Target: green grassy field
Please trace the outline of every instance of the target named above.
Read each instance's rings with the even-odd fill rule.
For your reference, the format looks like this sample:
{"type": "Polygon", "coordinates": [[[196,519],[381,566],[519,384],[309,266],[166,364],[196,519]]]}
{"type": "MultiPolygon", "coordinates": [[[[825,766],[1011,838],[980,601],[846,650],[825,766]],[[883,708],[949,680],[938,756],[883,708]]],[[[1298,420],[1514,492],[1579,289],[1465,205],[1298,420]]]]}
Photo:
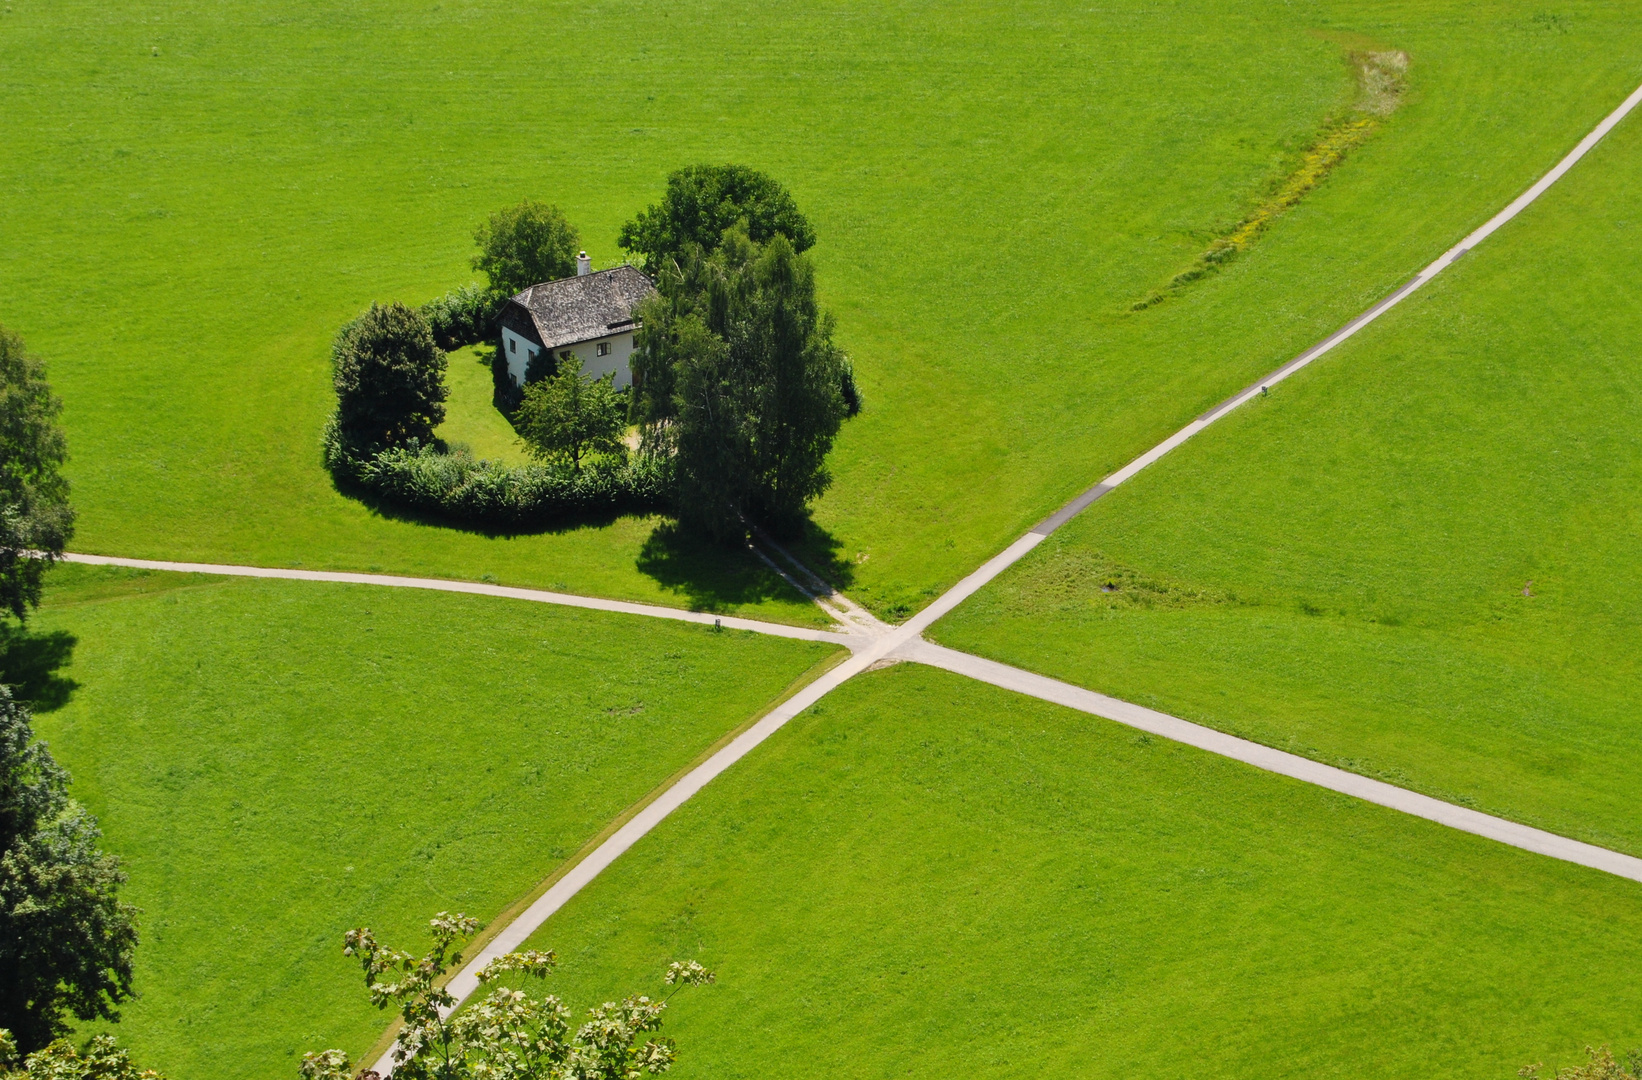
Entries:
{"type": "Polygon", "coordinates": [[[758,711],[828,653],[826,646],[508,601],[377,588],[63,568],[26,641],[9,642],[4,679],[54,709],[37,716],[37,730],[73,775],[73,794],[99,814],[109,848],[123,857],[131,879],[122,896],[142,909],[136,1001],[126,1006],[118,1034],[142,1062],[180,1080],[221,1075],[292,1080],[302,1052],[336,1045],[361,1055],[387,1024],[361,994],[357,968],[339,954],[342,931],[363,922],[408,938],[438,909],[462,909],[487,920],[520,898],[628,806],[758,711]]]}
{"type": "Polygon", "coordinates": [[[743,160],[784,178],[818,225],[821,280],[869,402],[832,457],[837,481],[806,550],[879,612],[904,613],[968,570],[1079,487],[1343,319],[1509,199],[1630,88],[1642,59],[1642,29],[1619,2],[1528,2],[1325,3],[1257,9],[1223,0],[1083,9],[1048,3],[782,5],[623,3],[600,5],[227,3],[204,10],[163,2],[137,9],[18,0],[0,18],[1,215],[0,316],[47,358],[66,401],[83,549],[114,554],[442,573],[808,620],[806,606],[755,566],[689,547],[648,519],[499,538],[378,516],[334,491],[318,464],[317,438],[329,405],[327,346],[336,326],[376,298],[418,302],[468,280],[471,228],[490,209],[528,195],[561,203],[601,265],[612,262],[618,225],[657,195],[666,171],[693,160],[743,160]],[[1326,116],[1353,94],[1342,48],[1367,41],[1408,50],[1414,58],[1409,102],[1376,137],[1230,271],[1141,316],[1125,313],[1256,203],[1326,116]],[[503,42],[544,42],[515,61],[503,42]]]}
{"type": "Polygon", "coordinates": [[[718,970],[720,985],[679,995],[667,1022],[682,1051],[677,1076],[1120,1076],[1505,1078],[1533,1060],[1570,1062],[1586,1042],[1637,1043],[1642,886],[1511,849],[930,669],[907,664],[849,685],[800,718],[663,824],[545,926],[530,945],[557,948],[563,962],[549,986],[579,1006],[633,989],[656,990],[667,961],[691,956],[718,970]]]}
{"type": "Polygon", "coordinates": [[[1401,784],[1633,853],[1642,853],[1641,781],[1626,764],[1642,752],[1642,717],[1633,690],[1642,674],[1642,584],[1635,573],[1642,551],[1642,380],[1635,355],[1642,328],[1635,268],[1642,253],[1642,125],[1631,119],[1527,213],[1422,292],[1329,357],[1183,447],[1092,508],[936,630],[940,639],[1401,784]]]}
{"type": "Polygon", "coordinates": [[[492,404],[493,387],[488,347],[469,347],[449,353],[446,381],[449,397],[446,402],[446,420],[436,431],[436,436],[450,444],[465,446],[477,457],[522,465],[529,460],[512,425],[492,404]]]}

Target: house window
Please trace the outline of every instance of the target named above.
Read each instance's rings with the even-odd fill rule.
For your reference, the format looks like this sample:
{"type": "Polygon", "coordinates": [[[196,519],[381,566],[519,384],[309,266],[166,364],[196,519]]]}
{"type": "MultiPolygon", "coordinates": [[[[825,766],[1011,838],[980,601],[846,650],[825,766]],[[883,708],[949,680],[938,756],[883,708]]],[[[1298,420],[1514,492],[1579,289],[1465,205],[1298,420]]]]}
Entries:
{"type": "Polygon", "coordinates": [[[596,346],[596,355],[601,357],[609,355],[610,351],[610,342],[599,342],[596,346]]]}
{"type": "Polygon", "coordinates": [[[509,351],[516,353],[517,349],[517,343],[516,339],[509,339],[509,351]]]}

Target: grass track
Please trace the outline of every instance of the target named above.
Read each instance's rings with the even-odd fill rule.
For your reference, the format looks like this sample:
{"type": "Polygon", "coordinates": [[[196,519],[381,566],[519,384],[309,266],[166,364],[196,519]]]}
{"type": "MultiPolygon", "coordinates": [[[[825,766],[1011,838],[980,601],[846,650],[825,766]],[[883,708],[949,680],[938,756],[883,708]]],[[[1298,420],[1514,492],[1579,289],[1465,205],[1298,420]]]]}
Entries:
{"type": "Polygon", "coordinates": [[[1319,3],[1258,10],[1226,0],[1084,9],[1049,3],[783,5],[622,3],[606,5],[227,3],[204,10],[162,2],[138,8],[17,0],[1,20],[0,211],[8,225],[0,266],[0,315],[47,357],[66,399],[84,547],[111,554],[462,576],[809,620],[813,613],[757,567],[681,547],[646,520],[522,537],[489,537],[377,517],[334,492],[317,466],[316,438],[329,405],[325,350],[335,326],[374,299],[422,300],[466,279],[471,227],[486,210],[528,194],[558,200],[580,225],[595,259],[610,262],[618,224],[655,195],[667,170],[691,160],[743,160],[783,176],[818,222],[822,281],[870,403],[841,440],[809,553],[880,613],[919,606],[1085,483],[1341,321],[1514,195],[1632,85],[1642,56],[1642,30],[1621,2],[1573,1],[1547,17],[1536,2],[1319,3]],[[1208,236],[1240,218],[1352,87],[1339,39],[1407,48],[1414,58],[1410,104],[1231,271],[1138,318],[1122,311],[1191,260],[1208,236]],[[505,63],[497,45],[524,34],[580,60],[505,63]]]}
{"type": "MultiPolygon", "coordinates": [[[[302,1052],[337,1045],[361,1055],[386,1024],[359,991],[357,969],[339,955],[342,930],[364,922],[408,938],[439,908],[490,918],[526,892],[630,804],[764,705],[829,650],[803,643],[483,598],[419,595],[402,590],[127,572],[68,566],[54,571],[52,594],[36,620],[34,641],[75,640],[70,667],[24,684],[48,700],[77,684],[66,706],[38,717],[38,730],[74,776],[73,793],[99,814],[110,848],[124,857],[131,879],[124,897],[143,908],[137,1001],[126,1007],[120,1034],[140,1059],[181,1080],[221,1075],[291,1080],[302,1052]]],[[[19,679],[16,661],[29,650],[12,648],[6,679],[19,679]]]]}
{"type": "Polygon", "coordinates": [[[906,664],[851,684],[793,723],[674,816],[545,926],[532,945],[558,948],[563,962],[552,989],[579,1004],[652,983],[668,958],[697,957],[720,972],[720,986],[679,998],[668,1025],[683,1051],[678,1076],[1116,1076],[1192,1074],[1233,1077],[1507,1077],[1529,1060],[1569,1060],[1585,1041],[1637,1042],[1639,990],[1627,973],[1638,959],[1642,886],[1504,847],[942,673],[906,664]]]}
{"type": "Polygon", "coordinates": [[[1265,742],[1592,842],[1642,854],[1642,827],[1634,811],[1642,786],[1625,763],[1642,753],[1635,696],[1642,593],[1634,570],[1642,554],[1642,380],[1634,356],[1642,331],[1634,269],[1642,250],[1642,125],[1630,119],[1530,211],[1421,293],[1322,362],[1208,431],[1098,504],[936,629],[943,643],[995,656],[1265,742]]]}

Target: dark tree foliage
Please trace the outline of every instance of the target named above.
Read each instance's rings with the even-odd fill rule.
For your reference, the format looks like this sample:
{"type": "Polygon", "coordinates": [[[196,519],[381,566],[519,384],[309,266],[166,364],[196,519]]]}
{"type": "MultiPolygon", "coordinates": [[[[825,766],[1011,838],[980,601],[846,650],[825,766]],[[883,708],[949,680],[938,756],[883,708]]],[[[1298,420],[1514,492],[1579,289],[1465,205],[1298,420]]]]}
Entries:
{"type": "Polygon", "coordinates": [[[12,1031],[23,1054],[42,1048],[68,1029],[62,1016],[66,1010],[82,1020],[118,1018],[114,1006],[131,993],[132,953],[137,939],[133,908],[117,900],[117,887],[126,880],[117,859],[99,850],[96,819],[67,796],[68,777],[42,744],[32,740],[31,713],[0,685],[0,1027],[12,1031]]]}
{"type": "Polygon", "coordinates": [[[337,423],[343,440],[355,447],[380,448],[404,445],[412,439],[431,441],[434,428],[444,420],[446,357],[436,344],[425,318],[398,302],[384,306],[376,305],[339,331],[333,347],[334,384],[338,397],[337,423]]]}
{"type": "Polygon", "coordinates": [[[657,279],[670,263],[686,261],[688,248],[696,246],[709,255],[718,247],[726,231],[742,222],[745,234],[756,244],[763,245],[778,235],[785,237],[797,254],[815,245],[815,232],[783,185],[768,175],[742,165],[694,165],[676,171],[669,177],[662,201],[641,212],[621,230],[618,241],[622,248],[639,256],[644,272],[657,279]]]}
{"type": "Polygon", "coordinates": [[[488,277],[492,291],[511,297],[533,284],[573,276],[576,272],[576,257],[580,243],[578,231],[566,219],[556,206],[526,200],[516,206],[495,212],[477,231],[475,238],[480,250],[473,260],[473,266],[488,277]]]}
{"type": "Polygon", "coordinates": [[[452,291],[422,306],[418,311],[428,322],[437,346],[447,351],[479,343],[493,336],[497,317],[508,296],[496,291],[482,288],[475,283],[452,291]]]}
{"type": "Polygon", "coordinates": [[[42,362],[29,354],[19,336],[0,326],[0,607],[21,621],[39,601],[43,574],[63,551],[73,532],[74,513],[68,502],[68,484],[58,470],[67,457],[64,437],[57,421],[62,407],[46,380],[42,362]]]}
{"type": "Polygon", "coordinates": [[[800,521],[805,505],[831,483],[824,459],[849,409],[843,394],[849,362],[832,339],[833,322],[816,304],[813,267],[782,234],[760,245],[738,227],[727,231],[712,255],[694,247],[685,262],[662,274],[658,293],[641,308],[640,348],[634,358],[633,418],[643,426],[646,448],[672,460],[680,519],[725,540],[744,536],[744,515],[785,533],[800,521]]]}

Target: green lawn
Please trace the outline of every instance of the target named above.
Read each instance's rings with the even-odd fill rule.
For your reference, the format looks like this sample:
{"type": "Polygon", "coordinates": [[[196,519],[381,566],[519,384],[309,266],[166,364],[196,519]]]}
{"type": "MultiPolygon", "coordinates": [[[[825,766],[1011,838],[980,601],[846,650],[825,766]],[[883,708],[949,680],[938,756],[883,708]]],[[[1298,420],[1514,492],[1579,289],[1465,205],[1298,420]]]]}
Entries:
{"type": "Polygon", "coordinates": [[[1632,118],[1533,208],[1421,293],[1317,365],[1197,438],[1099,503],[936,629],[940,639],[1269,743],[1596,843],[1642,854],[1642,778],[1628,765],[1642,754],[1642,711],[1634,692],[1642,673],[1642,368],[1642,295],[1634,273],[1642,252],[1642,124],[1632,118]]]}
{"type": "Polygon", "coordinates": [[[693,956],[718,971],[720,985],[679,995],[667,1027],[682,1048],[678,1078],[800,1075],[865,1077],[1034,1076],[1508,1078],[1529,1061],[1570,1062],[1586,1042],[1642,1042],[1642,991],[1633,975],[1642,954],[1642,886],[1482,840],[930,669],[904,665],[846,686],[799,719],[665,822],[543,928],[530,944],[558,949],[563,963],[549,986],[579,1007],[632,989],[657,990],[666,961],[693,956]]]}
{"type": "Polygon", "coordinates": [[[521,464],[528,461],[517,434],[508,421],[492,404],[493,388],[489,348],[483,346],[460,349],[449,354],[446,381],[449,397],[446,403],[446,420],[436,431],[437,436],[453,446],[466,446],[476,457],[521,464]]]}
{"type": "Polygon", "coordinates": [[[26,640],[9,642],[3,678],[56,709],[38,715],[38,731],[73,774],[73,793],[99,815],[108,847],[123,857],[131,878],[122,895],[142,908],[136,1002],[126,1005],[119,1035],[143,1062],[178,1080],[224,1076],[293,1080],[301,1053],[336,1045],[361,1055],[387,1024],[363,997],[355,966],[340,955],[341,932],[364,922],[406,940],[438,909],[461,909],[487,920],[516,901],[628,806],[760,710],[830,650],[807,643],[518,602],[390,589],[63,567],[26,640]]]}
{"type": "Polygon", "coordinates": [[[881,613],[902,614],[961,575],[1084,484],[1342,320],[1513,196],[1630,88],[1642,59],[1642,26],[1619,0],[1569,0],[1548,14],[1539,0],[1245,4],[1222,0],[1075,8],[1045,0],[797,4],[619,2],[606,4],[228,2],[207,7],[15,0],[0,18],[0,220],[0,317],[47,357],[66,402],[83,549],[108,553],[478,577],[798,619],[814,618],[801,599],[740,557],[693,549],[646,519],[504,538],[380,516],[335,492],[318,464],[318,434],[330,406],[326,349],[336,327],[374,299],[420,301],[468,280],[472,227],[490,209],[527,195],[560,202],[601,266],[614,261],[618,225],[658,194],[665,172],[688,161],[745,161],[783,177],[818,224],[820,278],[869,403],[842,438],[808,552],[881,613]],[[1413,54],[1409,104],[1232,270],[1141,316],[1126,312],[1256,203],[1330,111],[1353,94],[1341,47],[1371,41],[1413,54]]]}

